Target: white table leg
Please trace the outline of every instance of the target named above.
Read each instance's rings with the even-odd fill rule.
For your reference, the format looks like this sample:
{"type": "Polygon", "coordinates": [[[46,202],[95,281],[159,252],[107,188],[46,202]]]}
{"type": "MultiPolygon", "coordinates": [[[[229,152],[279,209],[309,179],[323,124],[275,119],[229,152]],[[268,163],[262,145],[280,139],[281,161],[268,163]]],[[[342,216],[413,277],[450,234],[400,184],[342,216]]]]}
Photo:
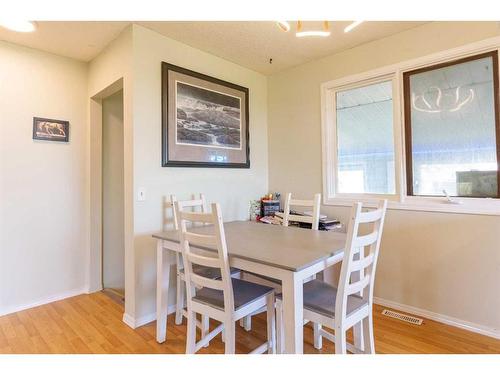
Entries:
{"type": "Polygon", "coordinates": [[[303,354],[303,281],[294,272],[290,272],[288,276],[282,280],[283,304],[283,324],[285,340],[284,350],[288,354],[303,354]]]}
{"type": "Polygon", "coordinates": [[[157,300],[156,319],[156,339],[158,343],[162,343],[166,340],[167,324],[167,310],[168,296],[170,273],[170,265],[168,261],[168,253],[163,249],[162,240],[157,240],[157,285],[156,296],[157,300]]]}

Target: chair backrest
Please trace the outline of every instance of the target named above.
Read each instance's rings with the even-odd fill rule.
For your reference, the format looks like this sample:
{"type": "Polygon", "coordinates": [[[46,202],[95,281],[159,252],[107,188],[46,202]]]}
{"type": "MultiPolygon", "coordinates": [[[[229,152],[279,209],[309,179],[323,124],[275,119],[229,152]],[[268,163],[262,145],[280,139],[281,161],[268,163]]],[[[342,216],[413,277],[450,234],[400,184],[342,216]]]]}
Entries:
{"type": "Polygon", "coordinates": [[[285,197],[284,206],[284,210],[282,224],[284,226],[288,226],[290,221],[305,223],[310,223],[313,230],[318,230],[319,226],[321,197],[321,194],[315,194],[314,199],[312,200],[306,200],[292,199],[292,194],[288,193],[285,197]],[[291,207],[296,206],[310,208],[312,212],[312,216],[295,215],[290,213],[291,207]]]}
{"type": "Polygon", "coordinates": [[[346,315],[348,296],[355,295],[361,296],[364,301],[368,302],[371,309],[373,297],[373,291],[375,274],[387,205],[387,200],[380,201],[377,209],[366,212],[362,212],[362,203],[357,203],[353,205],[347,235],[346,245],[342,264],[335,309],[335,315],[336,319],[345,319],[346,315]],[[371,227],[369,233],[361,235],[358,233],[361,224],[369,224],[371,227]]]}
{"type": "Polygon", "coordinates": [[[196,287],[205,287],[223,291],[225,311],[233,313],[234,309],[234,301],[227,248],[220,206],[216,203],[211,205],[212,212],[190,212],[185,210],[186,206],[181,200],[174,203],[179,229],[179,236],[185,271],[187,302],[189,306],[196,292],[196,287]],[[219,269],[221,273],[221,279],[215,279],[204,277],[193,272],[193,265],[199,265],[219,269]],[[208,234],[204,234],[196,233],[196,224],[211,224],[212,233],[208,234]],[[217,251],[211,251],[203,250],[208,248],[217,251]],[[188,229],[188,223],[193,225],[188,229]]]}
{"type": "MultiPolygon", "coordinates": [[[[191,208],[191,210],[195,210],[199,208],[201,212],[208,212],[206,201],[204,195],[200,193],[197,199],[193,193],[191,200],[185,200],[181,201],[183,207],[187,208],[191,208]]],[[[174,195],[170,195],[170,199],[167,203],[167,207],[172,209],[174,229],[178,231],[179,227],[178,220],[176,212],[174,208],[174,204],[178,201],[177,197],[174,195]]]]}

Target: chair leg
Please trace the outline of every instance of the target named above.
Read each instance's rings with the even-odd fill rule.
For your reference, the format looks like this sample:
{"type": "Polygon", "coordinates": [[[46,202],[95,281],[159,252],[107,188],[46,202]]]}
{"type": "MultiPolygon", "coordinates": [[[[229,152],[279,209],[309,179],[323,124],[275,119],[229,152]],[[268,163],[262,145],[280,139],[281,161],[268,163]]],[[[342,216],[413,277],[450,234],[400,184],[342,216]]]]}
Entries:
{"type": "Polygon", "coordinates": [[[372,313],[371,311],[367,317],[363,319],[363,323],[362,324],[363,326],[364,350],[366,354],[375,354],[374,336],[373,333],[373,320],[372,313]]]}
{"type": "Polygon", "coordinates": [[[276,353],[279,354],[283,354],[284,339],[283,334],[283,324],[282,319],[283,321],[282,305],[281,300],[277,300],[276,303],[276,353]]]}
{"type": "MultiPolygon", "coordinates": [[[[209,317],[206,315],[202,315],[201,318],[201,338],[204,338],[209,332],[209,317]]],[[[209,346],[209,343],[208,343],[204,346],[207,347],[209,346]]]]}
{"type": "Polygon", "coordinates": [[[275,354],[275,341],[276,343],[275,334],[275,313],[274,308],[275,310],[274,303],[275,305],[274,297],[274,293],[270,293],[266,298],[267,306],[267,330],[268,350],[268,354],[275,354]]]}
{"type": "Polygon", "coordinates": [[[347,354],[347,350],[346,331],[341,326],[337,326],[335,329],[335,353],[338,354],[347,354]]]}
{"type": "Polygon", "coordinates": [[[227,320],[224,324],[224,329],[225,335],[224,333],[225,341],[225,354],[235,354],[235,322],[231,320],[227,320]]]}
{"type": "Polygon", "coordinates": [[[313,323],[314,337],[314,348],[321,350],[322,348],[322,336],[320,332],[321,328],[322,330],[322,325],[318,323],[313,323]]]}
{"type": "Polygon", "coordinates": [[[252,316],[250,315],[248,315],[241,320],[243,324],[242,325],[242,326],[246,332],[247,330],[247,332],[251,330],[251,322],[252,316]]]}
{"type": "Polygon", "coordinates": [[[365,351],[365,347],[364,343],[365,343],[362,321],[359,322],[353,326],[353,332],[354,346],[361,351],[365,351]]]}
{"type": "Polygon", "coordinates": [[[189,312],[188,310],[187,323],[187,328],[186,349],[186,354],[194,354],[195,352],[196,340],[196,314],[193,312],[189,312]]]}
{"type": "Polygon", "coordinates": [[[185,284],[184,280],[183,282],[178,272],[177,277],[177,284],[176,301],[176,305],[175,324],[178,325],[182,325],[184,305],[185,284]]]}

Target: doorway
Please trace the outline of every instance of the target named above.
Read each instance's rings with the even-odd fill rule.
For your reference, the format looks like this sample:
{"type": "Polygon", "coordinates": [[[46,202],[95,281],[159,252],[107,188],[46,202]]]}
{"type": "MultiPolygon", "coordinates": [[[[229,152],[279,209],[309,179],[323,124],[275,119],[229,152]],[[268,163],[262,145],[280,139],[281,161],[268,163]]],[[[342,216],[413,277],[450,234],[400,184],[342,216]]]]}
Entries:
{"type": "Polygon", "coordinates": [[[125,295],[124,291],[125,287],[124,262],[125,258],[124,245],[124,137],[123,114],[123,89],[102,99],[102,285],[103,291],[111,297],[123,303],[125,295]]]}

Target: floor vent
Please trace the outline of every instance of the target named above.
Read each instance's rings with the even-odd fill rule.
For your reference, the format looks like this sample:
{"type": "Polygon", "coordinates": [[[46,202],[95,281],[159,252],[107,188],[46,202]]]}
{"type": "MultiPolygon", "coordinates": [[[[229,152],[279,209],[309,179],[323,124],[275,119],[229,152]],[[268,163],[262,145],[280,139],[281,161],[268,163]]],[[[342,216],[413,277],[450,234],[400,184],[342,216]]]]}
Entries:
{"type": "Polygon", "coordinates": [[[417,325],[421,325],[424,321],[422,319],[407,315],[393,311],[385,309],[382,311],[382,315],[383,315],[400,320],[413,324],[417,325]]]}

